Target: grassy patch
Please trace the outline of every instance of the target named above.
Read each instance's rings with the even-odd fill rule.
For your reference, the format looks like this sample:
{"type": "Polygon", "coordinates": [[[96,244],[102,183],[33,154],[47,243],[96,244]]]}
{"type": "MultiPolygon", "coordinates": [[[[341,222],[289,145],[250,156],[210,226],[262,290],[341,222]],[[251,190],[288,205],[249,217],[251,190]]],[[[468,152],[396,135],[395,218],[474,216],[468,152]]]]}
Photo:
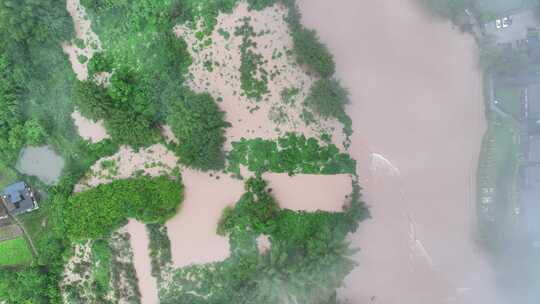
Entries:
{"type": "Polygon", "coordinates": [[[251,38],[257,35],[253,28],[250,24],[251,18],[247,17],[243,19],[243,24],[235,29],[235,36],[242,36],[242,43],[240,47],[241,57],[241,65],[240,69],[241,77],[241,87],[244,93],[248,98],[260,101],[263,95],[268,94],[268,73],[262,66],[264,63],[264,58],[253,50],[257,45],[251,38]]]}
{"type": "Polygon", "coordinates": [[[519,119],[521,115],[521,106],[522,92],[521,88],[516,86],[512,86],[498,85],[500,86],[495,86],[494,91],[495,98],[498,102],[499,106],[505,111],[513,116],[514,118],[519,119]]]}
{"type": "Polygon", "coordinates": [[[32,254],[24,238],[20,237],[15,239],[5,241],[0,243],[0,266],[8,266],[23,265],[30,264],[33,259],[32,254]]]}

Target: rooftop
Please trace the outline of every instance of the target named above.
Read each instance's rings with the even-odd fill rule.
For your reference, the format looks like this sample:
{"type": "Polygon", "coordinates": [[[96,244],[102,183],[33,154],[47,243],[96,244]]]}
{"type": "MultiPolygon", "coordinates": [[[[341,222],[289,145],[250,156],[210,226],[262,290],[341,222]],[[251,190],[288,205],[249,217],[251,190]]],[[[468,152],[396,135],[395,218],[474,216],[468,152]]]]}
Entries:
{"type": "MultiPolygon", "coordinates": [[[[24,182],[18,182],[13,184],[6,187],[3,191],[2,195],[6,203],[8,209],[10,213],[15,214],[19,214],[27,212],[37,208],[37,205],[32,191],[30,187],[24,182]]],[[[0,217],[6,216],[5,211],[0,212],[0,217]]]]}

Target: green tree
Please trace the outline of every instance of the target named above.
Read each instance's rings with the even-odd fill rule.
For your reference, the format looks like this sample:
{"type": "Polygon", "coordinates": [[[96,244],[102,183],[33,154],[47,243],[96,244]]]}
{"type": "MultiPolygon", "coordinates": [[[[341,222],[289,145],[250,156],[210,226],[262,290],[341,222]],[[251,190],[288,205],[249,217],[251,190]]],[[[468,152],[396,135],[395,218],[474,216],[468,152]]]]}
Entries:
{"type": "Polygon", "coordinates": [[[208,170],[216,170],[224,167],[225,155],[223,149],[223,145],[225,142],[225,129],[231,125],[224,120],[225,114],[220,109],[212,97],[208,93],[197,94],[186,89],[182,97],[172,105],[168,116],[167,121],[180,143],[175,149],[182,163],[188,166],[205,171],[208,170]]]}
{"type": "Polygon", "coordinates": [[[307,29],[300,25],[293,28],[292,34],[294,45],[293,50],[297,58],[298,63],[306,65],[315,71],[322,77],[329,77],[333,75],[335,71],[335,63],[332,55],[324,44],[320,42],[319,38],[314,30],[307,29]]]}
{"type": "Polygon", "coordinates": [[[345,115],[345,107],[349,102],[349,96],[347,90],[341,86],[340,82],[334,79],[321,79],[316,82],[312,86],[309,94],[305,101],[305,104],[323,117],[326,118],[332,117],[340,119],[345,115]]]}

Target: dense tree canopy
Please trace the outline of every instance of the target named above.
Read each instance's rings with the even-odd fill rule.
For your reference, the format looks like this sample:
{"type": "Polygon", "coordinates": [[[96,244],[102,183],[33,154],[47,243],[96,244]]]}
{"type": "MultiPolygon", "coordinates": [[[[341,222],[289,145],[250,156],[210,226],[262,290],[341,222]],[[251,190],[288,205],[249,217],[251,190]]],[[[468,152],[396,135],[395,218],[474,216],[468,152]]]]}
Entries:
{"type": "Polygon", "coordinates": [[[0,0],[0,31],[8,40],[12,39],[18,42],[42,42],[48,39],[51,39],[56,42],[68,39],[73,28],[71,19],[66,9],[65,1],[53,0],[0,0]]]}
{"type": "Polygon", "coordinates": [[[172,105],[170,111],[167,121],[180,143],[175,149],[180,158],[180,161],[186,165],[201,170],[213,170],[223,168],[225,159],[223,148],[225,140],[225,129],[230,125],[224,119],[225,113],[219,109],[217,104],[209,94],[197,94],[186,89],[184,95],[172,105]]]}

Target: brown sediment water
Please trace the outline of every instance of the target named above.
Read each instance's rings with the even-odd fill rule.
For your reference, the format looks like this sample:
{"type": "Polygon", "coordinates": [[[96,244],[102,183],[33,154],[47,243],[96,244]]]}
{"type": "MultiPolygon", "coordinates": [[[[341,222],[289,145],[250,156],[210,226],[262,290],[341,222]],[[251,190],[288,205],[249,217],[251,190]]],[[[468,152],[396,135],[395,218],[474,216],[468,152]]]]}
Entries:
{"type": "Polygon", "coordinates": [[[139,288],[141,295],[141,304],[155,304],[159,303],[157,282],[156,278],[152,276],[151,269],[151,260],[149,254],[149,237],[145,225],[135,220],[131,219],[127,225],[127,229],[130,235],[130,240],[133,253],[133,262],[135,266],[138,280],[139,288]]]}
{"type": "Polygon", "coordinates": [[[93,143],[96,143],[104,139],[109,138],[109,136],[105,128],[102,120],[95,122],[81,115],[80,111],[74,111],[71,116],[78,130],[80,136],[85,139],[93,143]]]}
{"type": "Polygon", "coordinates": [[[220,14],[217,19],[217,23],[211,37],[213,43],[207,47],[201,48],[201,43],[196,34],[198,30],[187,27],[177,26],[175,30],[176,35],[185,38],[194,61],[189,70],[191,76],[188,80],[188,84],[195,92],[208,92],[217,100],[221,109],[226,112],[226,120],[232,124],[226,131],[227,142],[224,147],[230,151],[232,142],[238,141],[242,138],[270,138],[274,139],[287,132],[298,132],[310,137],[316,137],[322,132],[335,135],[334,142],[340,148],[343,141],[339,135],[342,127],[334,120],[322,121],[318,124],[306,124],[301,117],[303,108],[302,102],[316,78],[306,73],[289,54],[292,42],[287,24],[284,20],[285,8],[279,5],[272,6],[261,11],[249,10],[247,2],[241,1],[230,14],[220,14]],[[268,91],[260,101],[248,97],[242,92],[240,69],[242,36],[235,36],[235,29],[242,25],[244,17],[250,17],[249,23],[258,34],[252,38],[257,45],[254,51],[262,56],[264,63],[260,65],[271,75],[268,80],[268,91]],[[282,100],[281,91],[292,88],[298,89],[298,93],[287,106],[282,100]],[[205,67],[208,62],[214,62],[212,69],[205,67]],[[224,31],[229,33],[228,38],[221,35],[224,31]]]}
{"type": "Polygon", "coordinates": [[[473,38],[452,28],[450,23],[431,17],[413,0],[345,1],[299,0],[305,26],[316,29],[335,57],[337,65],[337,76],[350,91],[352,102],[347,110],[353,121],[354,131],[350,152],[358,161],[358,170],[364,190],[364,198],[370,207],[372,218],[362,223],[358,232],[351,237],[354,245],[362,249],[356,256],[359,266],[346,278],[346,287],[340,290],[340,297],[354,303],[416,304],[423,303],[496,303],[492,269],[474,240],[475,224],[475,175],[482,136],[486,128],[483,105],[481,74],[478,68],[478,51],[473,38]]]}
{"type": "Polygon", "coordinates": [[[173,262],[175,267],[182,267],[192,264],[200,264],[225,260],[229,255],[229,247],[228,238],[217,234],[218,223],[226,206],[233,206],[240,198],[244,192],[243,181],[234,179],[227,175],[211,176],[207,173],[197,171],[185,168],[182,172],[182,177],[185,188],[185,196],[179,211],[175,217],[167,222],[167,227],[171,244],[173,262]]]}
{"type": "Polygon", "coordinates": [[[62,43],[62,47],[64,51],[69,57],[73,69],[78,79],[82,81],[88,79],[88,70],[87,65],[88,61],[93,55],[97,51],[101,49],[101,44],[99,38],[91,29],[91,22],[86,13],[84,6],[81,5],[80,0],[66,0],[66,6],[67,10],[71,16],[74,24],[75,30],[76,38],[84,42],[84,47],[81,48],[72,41],[62,43]],[[79,61],[79,56],[84,56],[88,59],[84,62],[79,61]]]}
{"type": "Polygon", "coordinates": [[[313,212],[319,210],[323,211],[336,212],[342,211],[348,195],[352,194],[352,185],[351,176],[347,174],[329,175],[314,175],[302,174],[291,176],[285,173],[266,173],[262,177],[268,181],[268,186],[280,207],[296,211],[304,211],[313,212]]]}

